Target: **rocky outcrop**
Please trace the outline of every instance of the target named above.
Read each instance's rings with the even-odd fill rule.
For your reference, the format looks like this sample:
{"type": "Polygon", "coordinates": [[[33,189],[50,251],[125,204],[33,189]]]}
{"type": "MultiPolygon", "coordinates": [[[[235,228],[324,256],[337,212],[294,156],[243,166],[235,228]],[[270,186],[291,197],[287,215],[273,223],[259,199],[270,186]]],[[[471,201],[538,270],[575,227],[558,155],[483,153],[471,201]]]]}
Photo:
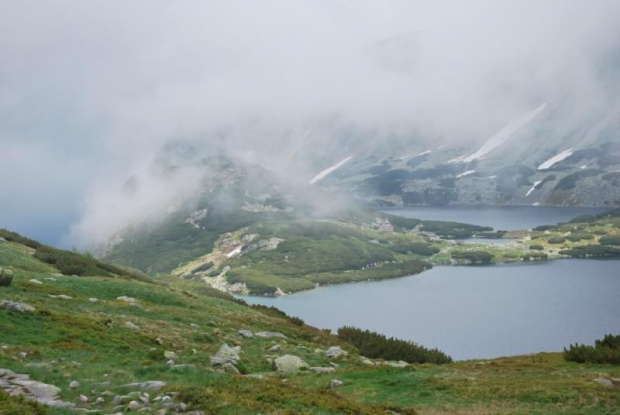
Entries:
{"type": "Polygon", "coordinates": [[[281,372],[294,372],[299,370],[303,368],[308,368],[309,366],[307,363],[297,356],[293,355],[285,355],[275,359],[274,364],[274,370],[281,372]]]}
{"type": "Polygon", "coordinates": [[[229,344],[223,343],[218,350],[215,355],[211,356],[210,360],[212,365],[217,367],[222,366],[229,364],[235,366],[239,363],[240,359],[239,353],[241,352],[241,346],[231,347],[227,345],[229,344]]]}
{"type": "Polygon", "coordinates": [[[15,311],[23,313],[26,312],[34,312],[36,309],[28,304],[6,300],[1,300],[0,305],[6,309],[11,311],[15,311]]]}
{"type": "Polygon", "coordinates": [[[6,392],[11,396],[22,396],[28,399],[36,400],[40,403],[50,406],[64,408],[74,408],[75,404],[69,402],[65,402],[59,399],[58,395],[62,391],[59,387],[30,379],[29,375],[25,374],[19,374],[7,369],[0,369],[0,388],[6,392]]]}

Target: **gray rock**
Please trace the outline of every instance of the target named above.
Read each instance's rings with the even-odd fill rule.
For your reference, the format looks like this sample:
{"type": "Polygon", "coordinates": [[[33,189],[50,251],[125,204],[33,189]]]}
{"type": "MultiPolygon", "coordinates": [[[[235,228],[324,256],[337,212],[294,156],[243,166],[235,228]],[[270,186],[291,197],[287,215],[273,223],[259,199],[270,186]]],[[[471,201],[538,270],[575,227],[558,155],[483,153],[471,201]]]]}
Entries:
{"type": "Polygon", "coordinates": [[[105,402],[105,398],[101,397],[99,397],[95,400],[95,404],[98,405],[103,405],[105,402]]]}
{"type": "Polygon", "coordinates": [[[89,300],[91,303],[95,303],[99,301],[97,298],[91,297],[93,298],[89,298],[89,300]]]}
{"type": "Polygon", "coordinates": [[[69,388],[73,390],[74,389],[78,389],[76,388],[80,387],[80,383],[77,381],[71,381],[69,384],[69,388]]]}
{"type": "Polygon", "coordinates": [[[29,280],[29,282],[35,284],[39,285],[44,284],[41,281],[33,278],[29,280]]]}
{"type": "Polygon", "coordinates": [[[121,296],[117,297],[117,300],[125,302],[132,304],[134,304],[136,303],[136,299],[132,297],[124,296],[121,296]]]}
{"type": "Polygon", "coordinates": [[[240,359],[239,354],[241,350],[240,346],[233,347],[229,347],[226,343],[223,343],[218,350],[215,355],[210,358],[212,366],[220,366],[225,364],[230,363],[234,365],[238,364],[240,359]]]}
{"type": "Polygon", "coordinates": [[[272,346],[272,347],[268,349],[268,351],[273,353],[277,352],[281,350],[281,346],[279,345],[276,345],[272,346]]]}
{"type": "Polygon", "coordinates": [[[271,332],[261,331],[254,334],[258,337],[265,338],[281,338],[285,339],[287,338],[284,334],[277,332],[271,332]]]}
{"type": "Polygon", "coordinates": [[[307,368],[309,367],[307,363],[297,356],[291,355],[285,355],[275,359],[274,364],[274,369],[279,372],[294,372],[303,368],[307,368]]]}
{"type": "Polygon", "coordinates": [[[224,364],[220,366],[221,370],[228,373],[240,373],[239,371],[233,364],[229,363],[224,363],[224,364]]]}
{"type": "Polygon", "coordinates": [[[254,333],[251,331],[246,329],[242,329],[238,331],[238,335],[239,335],[245,338],[252,338],[254,337],[254,333]]]}
{"type": "Polygon", "coordinates": [[[131,400],[127,406],[127,409],[132,410],[137,410],[143,407],[142,406],[142,405],[136,401],[134,400],[131,400]]]}
{"type": "Polygon", "coordinates": [[[329,373],[333,373],[336,371],[334,367],[312,367],[311,370],[318,374],[329,373]]]}
{"type": "Polygon", "coordinates": [[[141,330],[140,329],[140,327],[135,324],[131,322],[125,322],[125,326],[130,329],[137,331],[141,330]]]}
{"type": "Polygon", "coordinates": [[[409,365],[407,362],[403,361],[389,361],[385,362],[385,366],[386,365],[398,368],[403,368],[409,366],[409,365]]]}
{"type": "Polygon", "coordinates": [[[614,384],[610,379],[604,378],[595,378],[593,381],[607,387],[611,388],[615,385],[614,384]]]}
{"type": "Polygon", "coordinates": [[[34,312],[36,309],[28,304],[6,300],[2,300],[0,303],[4,308],[11,311],[26,312],[34,312]]]}
{"type": "Polygon", "coordinates": [[[196,365],[192,364],[179,364],[177,365],[173,365],[169,368],[172,370],[176,370],[180,371],[185,370],[194,370],[196,369],[196,365]]]}
{"type": "Polygon", "coordinates": [[[53,398],[57,396],[61,392],[61,388],[57,387],[56,386],[38,382],[33,382],[32,384],[25,386],[28,391],[37,398],[43,399],[46,398],[53,398]]]}
{"type": "Polygon", "coordinates": [[[28,367],[35,368],[49,368],[52,366],[48,363],[42,362],[30,362],[32,363],[28,363],[24,366],[28,367]]]}
{"type": "Polygon", "coordinates": [[[337,379],[332,379],[330,382],[330,388],[336,388],[341,386],[345,383],[344,382],[337,379]]]}
{"type": "Polygon", "coordinates": [[[87,403],[89,402],[89,398],[86,396],[82,394],[80,396],[79,394],[78,400],[82,403],[87,403]]]}
{"type": "Polygon", "coordinates": [[[167,359],[177,359],[177,357],[178,357],[176,353],[172,351],[164,351],[164,357],[167,359]]]}
{"type": "Polygon", "coordinates": [[[166,383],[161,381],[144,381],[146,382],[133,383],[122,385],[122,387],[136,388],[148,390],[159,390],[166,386],[166,383]]]}
{"type": "Polygon", "coordinates": [[[345,357],[348,356],[348,352],[344,350],[339,346],[332,346],[325,351],[325,355],[328,357],[333,358],[345,357]]]}

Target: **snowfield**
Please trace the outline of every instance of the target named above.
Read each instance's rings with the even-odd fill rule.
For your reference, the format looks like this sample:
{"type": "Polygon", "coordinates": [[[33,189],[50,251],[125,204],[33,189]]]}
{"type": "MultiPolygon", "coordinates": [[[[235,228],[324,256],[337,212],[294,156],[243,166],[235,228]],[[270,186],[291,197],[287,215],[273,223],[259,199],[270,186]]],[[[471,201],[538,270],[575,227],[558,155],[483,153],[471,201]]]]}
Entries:
{"type": "Polygon", "coordinates": [[[551,168],[554,165],[567,158],[573,154],[574,150],[570,148],[543,162],[538,168],[538,170],[543,170],[551,168]]]}
{"type": "Polygon", "coordinates": [[[542,181],[536,181],[531,188],[527,192],[525,197],[528,197],[536,188],[542,181]]]}
{"type": "Polygon", "coordinates": [[[468,156],[461,156],[448,161],[448,163],[455,163],[459,162],[468,163],[480,159],[503,144],[510,139],[511,136],[536,118],[541,113],[545,110],[547,103],[544,103],[538,107],[524,114],[507,125],[497,133],[488,139],[482,147],[476,152],[468,156]]]}
{"type": "Polygon", "coordinates": [[[457,175],[456,178],[459,178],[467,176],[472,174],[476,172],[475,170],[469,170],[457,175]]]}
{"type": "Polygon", "coordinates": [[[322,180],[330,174],[341,167],[353,158],[352,157],[351,155],[332,166],[324,170],[319,173],[311,180],[310,180],[309,184],[314,184],[322,180]]]}

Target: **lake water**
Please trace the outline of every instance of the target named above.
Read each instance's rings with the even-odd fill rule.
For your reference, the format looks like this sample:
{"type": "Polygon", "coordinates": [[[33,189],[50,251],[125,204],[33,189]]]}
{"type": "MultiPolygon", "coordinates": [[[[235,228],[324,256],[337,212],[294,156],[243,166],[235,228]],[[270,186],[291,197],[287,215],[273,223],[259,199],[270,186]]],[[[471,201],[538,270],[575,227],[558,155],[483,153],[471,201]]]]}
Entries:
{"type": "Polygon", "coordinates": [[[546,351],[561,351],[563,347],[576,342],[591,344],[606,333],[620,334],[620,261],[614,260],[557,260],[534,264],[478,266],[454,266],[436,267],[419,275],[389,280],[324,287],[280,298],[244,297],[248,302],[276,306],[291,315],[300,317],[313,326],[335,330],[340,326],[349,325],[372,330],[391,336],[411,340],[427,347],[437,347],[458,360],[525,354],[546,351]]]}
{"type": "Polygon", "coordinates": [[[429,220],[453,221],[478,225],[490,226],[497,230],[512,230],[529,229],[542,225],[554,225],[560,222],[566,222],[580,215],[601,213],[610,209],[597,208],[548,207],[544,206],[535,207],[529,206],[498,207],[420,207],[401,209],[389,209],[383,211],[392,215],[429,220]]]}

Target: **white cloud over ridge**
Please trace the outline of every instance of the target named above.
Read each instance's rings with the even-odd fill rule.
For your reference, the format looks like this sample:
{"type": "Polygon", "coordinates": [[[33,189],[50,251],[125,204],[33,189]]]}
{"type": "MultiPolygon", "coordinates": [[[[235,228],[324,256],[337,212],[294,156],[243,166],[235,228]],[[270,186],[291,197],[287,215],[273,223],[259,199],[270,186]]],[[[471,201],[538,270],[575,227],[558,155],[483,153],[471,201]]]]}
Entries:
{"type": "MultiPolygon", "coordinates": [[[[620,52],[620,3],[614,0],[484,1],[384,1],[173,1],[0,1],[0,141],[0,195],[11,198],[16,205],[31,205],[42,191],[49,191],[49,221],[70,211],[85,216],[107,204],[114,186],[145,166],[164,143],[174,138],[201,140],[218,152],[232,152],[270,167],[285,169],[294,161],[301,174],[313,176],[316,166],[298,162],[306,141],[329,145],[326,136],[352,136],[351,140],[374,142],[393,135],[439,138],[447,142],[480,142],[511,120],[542,102],[571,104],[565,119],[573,123],[618,108],[620,52]],[[35,178],[25,188],[10,177],[16,166],[35,178]]],[[[19,211],[3,208],[4,227],[24,220],[19,211]]]]}

